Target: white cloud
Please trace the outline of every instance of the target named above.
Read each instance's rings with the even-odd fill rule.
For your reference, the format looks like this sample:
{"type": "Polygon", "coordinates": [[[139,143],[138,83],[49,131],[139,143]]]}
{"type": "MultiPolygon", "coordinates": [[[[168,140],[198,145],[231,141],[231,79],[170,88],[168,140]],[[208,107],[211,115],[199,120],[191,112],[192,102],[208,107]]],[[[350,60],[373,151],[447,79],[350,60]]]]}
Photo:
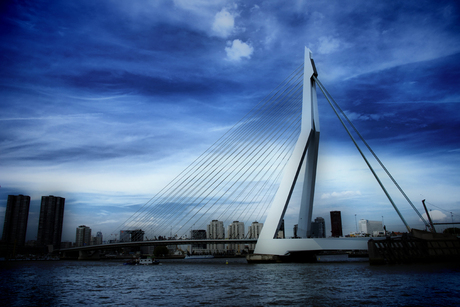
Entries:
{"type": "Polygon", "coordinates": [[[319,45],[317,49],[318,53],[323,54],[328,54],[332,53],[336,51],[340,48],[340,41],[331,37],[324,37],[324,36],[319,38],[319,45]]]}
{"type": "Polygon", "coordinates": [[[390,113],[372,114],[361,114],[354,112],[344,111],[344,112],[348,118],[352,121],[357,120],[369,121],[370,120],[378,121],[381,120],[386,117],[393,117],[394,115],[394,113],[390,113]]]}
{"type": "Polygon", "coordinates": [[[215,15],[214,24],[213,22],[212,28],[213,32],[218,36],[223,37],[227,37],[233,32],[234,26],[234,17],[235,16],[230,13],[224,8],[219,12],[215,15]]]}
{"type": "MultiPolygon", "coordinates": [[[[196,0],[192,1],[188,0],[175,0],[173,1],[175,6],[180,8],[191,12],[196,14],[200,14],[200,12],[207,11],[211,9],[213,9],[217,6],[221,6],[226,2],[224,1],[213,1],[211,2],[207,0],[196,0]]],[[[159,5],[155,2],[151,3],[149,2],[149,5],[159,5]]]]}
{"type": "Polygon", "coordinates": [[[260,8],[256,3],[250,10],[251,12],[255,12],[260,10],[260,8]]]}
{"type": "Polygon", "coordinates": [[[361,192],[359,191],[349,191],[335,192],[335,191],[331,193],[326,193],[322,194],[321,198],[323,199],[334,198],[340,198],[351,197],[359,195],[361,195],[361,192]]]}
{"type": "MultiPolygon", "coordinates": [[[[443,221],[448,217],[445,214],[438,210],[434,210],[430,211],[430,216],[433,221],[443,221]]],[[[422,215],[425,220],[428,221],[428,218],[426,213],[423,213],[422,215]]]]}
{"type": "Polygon", "coordinates": [[[236,39],[231,42],[231,46],[225,48],[225,50],[227,54],[227,59],[231,61],[237,61],[241,60],[241,58],[245,57],[249,59],[251,56],[253,52],[253,47],[246,43],[245,43],[238,39],[236,39]]]}
{"type": "Polygon", "coordinates": [[[330,54],[346,48],[350,48],[353,44],[348,43],[332,37],[330,36],[323,36],[318,38],[318,43],[317,52],[320,54],[330,54]]]}

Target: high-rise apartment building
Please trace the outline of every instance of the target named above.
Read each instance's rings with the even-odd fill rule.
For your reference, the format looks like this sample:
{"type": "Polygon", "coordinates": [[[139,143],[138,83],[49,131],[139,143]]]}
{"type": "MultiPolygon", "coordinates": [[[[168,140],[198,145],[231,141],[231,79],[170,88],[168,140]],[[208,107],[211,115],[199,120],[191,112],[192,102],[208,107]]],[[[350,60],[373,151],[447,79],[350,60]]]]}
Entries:
{"type": "MultiPolygon", "coordinates": [[[[248,233],[248,238],[253,239],[258,239],[263,227],[263,223],[260,223],[256,221],[249,226],[248,233]]],[[[252,243],[250,244],[249,245],[249,250],[253,250],[255,249],[255,245],[256,244],[252,243]]]]}
{"type": "Polygon", "coordinates": [[[76,246],[78,247],[85,246],[89,246],[91,243],[91,228],[84,225],[81,225],[77,227],[76,232],[76,246]]]}
{"type": "Polygon", "coordinates": [[[314,238],[325,238],[326,236],[325,222],[324,218],[320,217],[317,217],[311,224],[311,237],[314,238]]]}
{"type": "Polygon", "coordinates": [[[28,219],[30,203],[30,196],[20,195],[8,195],[7,205],[5,215],[2,239],[5,243],[14,244],[22,247],[25,243],[28,219]]]}
{"type": "Polygon", "coordinates": [[[342,227],[341,216],[341,212],[339,211],[332,211],[330,212],[331,224],[331,228],[332,228],[331,232],[331,236],[334,237],[341,237],[343,236],[342,227]]]}
{"type": "MultiPolygon", "coordinates": [[[[210,224],[207,225],[207,238],[210,239],[225,239],[225,231],[223,221],[213,220],[212,220],[210,224]]],[[[224,244],[208,244],[208,250],[212,253],[220,253],[225,251],[225,247],[224,244]]]]}
{"type": "Polygon", "coordinates": [[[53,248],[59,248],[60,246],[62,233],[64,210],[65,198],[49,195],[51,196],[42,196],[41,202],[39,222],[37,237],[37,246],[44,246],[53,245],[53,248]]]}
{"type": "Polygon", "coordinates": [[[255,239],[259,238],[259,236],[261,232],[263,227],[263,223],[260,223],[256,221],[249,226],[248,233],[248,238],[255,239]]]}
{"type": "MultiPolygon", "coordinates": [[[[230,239],[243,239],[245,236],[245,229],[244,222],[234,221],[227,227],[227,238],[230,239]]],[[[244,245],[240,244],[229,244],[229,249],[233,250],[236,252],[241,252],[244,247],[244,245]]]]}
{"type": "Polygon", "coordinates": [[[96,237],[96,244],[99,245],[103,243],[103,236],[101,231],[98,231],[96,237]]]}
{"type": "Polygon", "coordinates": [[[243,239],[245,236],[245,231],[244,222],[234,221],[227,227],[227,238],[232,239],[243,239]]]}

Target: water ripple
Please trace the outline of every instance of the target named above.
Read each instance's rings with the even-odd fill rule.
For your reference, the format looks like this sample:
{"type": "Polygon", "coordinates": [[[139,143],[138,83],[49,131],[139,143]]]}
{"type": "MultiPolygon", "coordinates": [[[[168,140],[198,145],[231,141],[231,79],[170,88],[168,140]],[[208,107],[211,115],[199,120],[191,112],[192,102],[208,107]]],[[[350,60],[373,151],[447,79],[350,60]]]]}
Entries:
{"type": "Polygon", "coordinates": [[[198,262],[187,262],[178,260],[164,261],[162,266],[124,266],[117,262],[80,262],[79,261],[0,263],[0,270],[2,281],[0,285],[0,300],[4,306],[73,306],[78,305],[181,306],[323,306],[329,305],[348,306],[352,305],[375,306],[460,306],[460,268],[456,266],[436,265],[390,266],[372,267],[365,263],[319,264],[263,264],[249,265],[242,259],[231,259],[227,266],[225,260],[210,259],[198,262]]]}

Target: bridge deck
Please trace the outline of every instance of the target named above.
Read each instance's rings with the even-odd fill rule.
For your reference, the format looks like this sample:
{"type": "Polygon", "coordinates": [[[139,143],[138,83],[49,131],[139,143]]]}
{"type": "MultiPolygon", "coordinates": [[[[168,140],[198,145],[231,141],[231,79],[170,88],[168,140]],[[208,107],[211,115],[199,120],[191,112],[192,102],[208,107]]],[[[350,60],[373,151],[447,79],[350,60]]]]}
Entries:
{"type": "Polygon", "coordinates": [[[129,247],[144,246],[153,246],[176,245],[205,244],[253,244],[257,243],[257,239],[184,239],[182,240],[159,240],[145,241],[123,242],[114,243],[97,245],[93,245],[85,246],[62,249],[58,250],[62,252],[71,251],[86,251],[95,250],[112,249],[129,247]]]}

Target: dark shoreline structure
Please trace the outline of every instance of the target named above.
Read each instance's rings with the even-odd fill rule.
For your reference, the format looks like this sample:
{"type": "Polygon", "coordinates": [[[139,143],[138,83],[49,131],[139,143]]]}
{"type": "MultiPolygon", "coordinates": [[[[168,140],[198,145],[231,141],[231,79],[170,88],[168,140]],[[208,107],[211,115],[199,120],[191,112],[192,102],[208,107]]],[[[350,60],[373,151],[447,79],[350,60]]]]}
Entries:
{"type": "Polygon", "coordinates": [[[297,263],[330,262],[368,261],[370,265],[399,264],[432,263],[460,263],[460,237],[454,234],[440,233],[435,233],[414,229],[409,232],[402,235],[377,239],[370,239],[368,242],[368,250],[351,250],[347,251],[339,250],[290,252],[289,254],[281,256],[277,255],[248,255],[247,258],[248,263],[275,263],[292,262],[297,263]],[[319,258],[327,258],[331,258],[325,261],[319,258]]]}
{"type": "Polygon", "coordinates": [[[445,262],[460,262],[460,240],[456,235],[440,233],[433,233],[415,229],[411,229],[411,233],[398,237],[389,237],[385,240],[376,240],[370,239],[368,243],[369,261],[371,265],[390,264],[434,263],[445,262]]]}

